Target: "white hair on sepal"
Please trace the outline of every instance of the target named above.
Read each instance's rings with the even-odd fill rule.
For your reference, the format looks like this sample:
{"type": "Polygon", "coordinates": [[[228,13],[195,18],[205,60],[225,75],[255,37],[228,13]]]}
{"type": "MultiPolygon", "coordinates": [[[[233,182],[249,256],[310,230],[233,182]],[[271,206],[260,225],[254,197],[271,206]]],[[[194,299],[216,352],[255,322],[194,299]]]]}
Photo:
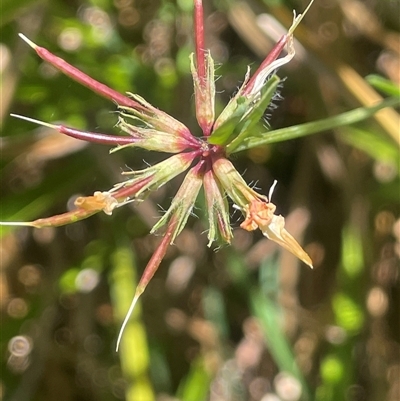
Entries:
{"type": "MultiPolygon", "coordinates": [[[[193,207],[189,212],[189,216],[193,217],[197,219],[199,219],[199,215],[196,214],[194,210],[195,208],[193,207]]],[[[199,209],[201,208],[196,208],[199,209]]]]}
{"type": "MultiPolygon", "coordinates": [[[[165,209],[162,205],[158,203],[157,206],[162,217],[163,216],[167,213],[167,211],[170,209],[165,209]]],[[[155,218],[159,218],[159,216],[152,216],[155,218]]]]}
{"type": "Polygon", "coordinates": [[[233,210],[230,216],[230,220],[233,221],[234,224],[237,224],[242,218],[243,214],[243,210],[237,205],[233,203],[232,206],[232,210],[233,210]],[[240,213],[238,217],[238,212],[240,213]],[[234,218],[235,216],[235,220],[234,218]]]}
{"type": "Polygon", "coordinates": [[[257,192],[257,191],[261,191],[263,189],[257,186],[259,182],[259,180],[254,180],[256,181],[252,181],[248,183],[248,186],[253,190],[257,192]]]}
{"type": "Polygon", "coordinates": [[[264,125],[265,124],[266,124],[266,128],[269,129],[271,128],[269,121],[272,117],[273,113],[279,106],[279,104],[274,103],[276,102],[280,102],[284,100],[284,98],[281,94],[281,91],[283,87],[284,81],[288,78],[284,77],[286,78],[281,79],[277,86],[277,87],[273,96],[270,102],[265,111],[262,120],[264,125]]]}

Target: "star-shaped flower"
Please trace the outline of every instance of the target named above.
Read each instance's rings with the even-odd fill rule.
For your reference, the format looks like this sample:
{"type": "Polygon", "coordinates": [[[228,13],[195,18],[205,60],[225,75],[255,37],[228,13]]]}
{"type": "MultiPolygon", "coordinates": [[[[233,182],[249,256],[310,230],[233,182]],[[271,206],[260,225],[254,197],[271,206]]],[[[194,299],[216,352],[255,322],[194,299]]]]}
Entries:
{"type": "Polygon", "coordinates": [[[139,96],[130,93],[126,96],[93,79],[45,49],[36,45],[24,36],[20,35],[37,53],[40,57],[70,77],[117,104],[119,112],[118,127],[127,134],[119,136],[83,131],[61,125],[50,124],[20,116],[14,116],[54,128],[61,133],[78,139],[115,146],[114,151],[130,147],[136,147],[174,154],[161,162],[139,171],[130,171],[124,174],[129,178],[117,184],[108,191],[97,191],[91,196],[76,198],[74,210],[60,215],[23,223],[2,223],[36,227],[59,226],[79,221],[101,211],[111,216],[114,209],[141,198],[189,169],[168,210],[152,229],[152,233],[165,225],[163,239],[148,263],[138,285],[133,301],[121,328],[117,342],[118,349],[123,331],[137,301],[158,268],[169,246],[183,229],[193,208],[200,189],[204,187],[209,225],[208,236],[210,246],[215,240],[231,243],[232,235],[227,197],[233,201],[235,208],[241,211],[245,218],[240,227],[250,231],[259,228],[263,234],[294,254],[305,263],[312,267],[311,259],[292,236],[286,231],[284,218],[274,214],[276,207],[271,201],[273,186],[268,197],[260,194],[248,186],[228,158],[237,147],[250,137],[269,104],[280,79],[274,74],[277,68],[289,62],[294,57],[293,32],[305,14],[296,16],[287,34],[282,37],[252,76],[247,72],[244,83],[219,116],[215,118],[214,102],[215,98],[214,65],[210,52],[205,50],[203,27],[203,9],[201,0],[194,0],[195,55],[190,59],[194,88],[197,121],[203,133],[203,138],[194,137],[186,126],[160,110],[152,106],[139,96]],[[278,58],[285,47],[288,51],[286,56],[278,58]]]}

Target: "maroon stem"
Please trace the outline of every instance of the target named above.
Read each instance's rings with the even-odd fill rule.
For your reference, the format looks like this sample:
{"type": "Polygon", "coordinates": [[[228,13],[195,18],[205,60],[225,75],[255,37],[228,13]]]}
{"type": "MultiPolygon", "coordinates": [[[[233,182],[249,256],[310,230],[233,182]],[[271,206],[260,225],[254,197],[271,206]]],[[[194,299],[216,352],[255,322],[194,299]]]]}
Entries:
{"type": "Polygon", "coordinates": [[[252,89],[256,78],[261,71],[278,58],[280,54],[285,47],[287,42],[287,35],[283,35],[270,52],[266,57],[257,70],[252,76],[246,86],[243,92],[244,95],[248,94],[252,89]]]}
{"type": "Polygon", "coordinates": [[[195,36],[196,62],[197,66],[197,70],[198,76],[203,87],[206,77],[205,57],[204,34],[204,30],[203,9],[202,0],[195,0],[194,5],[194,14],[195,36]]]}
{"type": "Polygon", "coordinates": [[[140,110],[146,110],[141,104],[119,93],[105,85],[95,80],[75,67],[71,65],[62,59],[56,56],[46,49],[39,46],[35,46],[34,49],[41,58],[51,64],[66,75],[104,97],[113,101],[119,105],[130,107],[140,110]]]}

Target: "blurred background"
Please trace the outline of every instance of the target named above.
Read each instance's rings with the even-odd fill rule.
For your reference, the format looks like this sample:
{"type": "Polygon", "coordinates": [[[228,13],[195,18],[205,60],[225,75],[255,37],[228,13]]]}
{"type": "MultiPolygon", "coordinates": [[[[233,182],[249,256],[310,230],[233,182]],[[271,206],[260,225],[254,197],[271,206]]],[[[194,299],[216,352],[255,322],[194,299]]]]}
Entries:
{"type": "MultiPolygon", "coordinates": [[[[399,268],[400,240],[399,116],[394,109],[387,109],[360,124],[234,154],[233,161],[246,180],[267,194],[273,180],[279,181],[273,199],[279,213],[286,217],[288,231],[302,244],[315,263],[313,271],[257,233],[240,230],[241,217],[232,210],[235,239],[230,247],[208,249],[202,196],[188,223],[145,292],[125,332],[120,353],[115,352],[116,338],[139,278],[161,237],[149,235],[149,230],[169,204],[181,181],[181,176],[143,201],[117,210],[110,217],[102,213],[67,227],[39,229],[2,227],[1,236],[0,303],[2,315],[0,400],[87,401],[97,400],[158,401],[290,401],[305,400],[394,401],[400,399],[400,301],[399,268]]],[[[193,90],[188,58],[193,49],[192,24],[192,0],[2,0],[0,54],[1,92],[1,221],[25,221],[69,211],[76,197],[111,188],[126,168],[139,169],[166,156],[130,149],[109,155],[107,146],[87,144],[9,116],[12,112],[52,123],[56,122],[87,130],[116,134],[116,106],[67,78],[43,61],[17,36],[20,32],[100,81],[121,92],[134,92],[186,124],[196,136],[201,134],[194,117],[193,90]]],[[[396,0],[317,0],[296,32],[296,58],[278,72],[285,81],[280,88],[281,98],[266,113],[266,124],[275,129],[325,118],[375,103],[387,96],[400,81],[400,3],[396,0]],[[380,78],[370,74],[379,74],[391,82],[378,91],[370,85],[380,78]]],[[[308,4],[305,0],[204,0],[206,41],[217,64],[218,111],[222,109],[242,81],[248,65],[254,70],[291,22],[293,8],[300,14],[308,4]]]]}

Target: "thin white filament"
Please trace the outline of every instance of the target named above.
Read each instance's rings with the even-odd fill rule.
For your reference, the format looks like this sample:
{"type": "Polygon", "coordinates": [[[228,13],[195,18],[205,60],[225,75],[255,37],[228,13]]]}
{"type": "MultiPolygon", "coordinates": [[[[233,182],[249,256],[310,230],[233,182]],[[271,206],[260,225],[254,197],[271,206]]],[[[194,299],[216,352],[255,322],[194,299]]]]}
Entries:
{"type": "Polygon", "coordinates": [[[23,40],[30,46],[34,49],[37,48],[37,45],[26,37],[26,36],[21,33],[19,33],[18,36],[23,40]]]}
{"type": "Polygon", "coordinates": [[[48,127],[53,129],[57,129],[57,126],[53,124],[47,123],[42,121],[27,117],[15,114],[10,114],[10,116],[23,120],[34,123],[40,125],[48,127]]]}
{"type": "Polygon", "coordinates": [[[140,295],[141,294],[135,294],[128,311],[125,317],[121,327],[118,335],[116,347],[116,351],[118,352],[123,333],[128,322],[132,314],[140,295]]]}
{"type": "Polygon", "coordinates": [[[268,197],[268,201],[271,202],[272,196],[275,188],[277,184],[277,180],[274,180],[274,181],[269,191],[268,197]]]}
{"type": "Polygon", "coordinates": [[[32,223],[28,222],[0,222],[0,225],[5,226],[33,226],[32,223]]]}

